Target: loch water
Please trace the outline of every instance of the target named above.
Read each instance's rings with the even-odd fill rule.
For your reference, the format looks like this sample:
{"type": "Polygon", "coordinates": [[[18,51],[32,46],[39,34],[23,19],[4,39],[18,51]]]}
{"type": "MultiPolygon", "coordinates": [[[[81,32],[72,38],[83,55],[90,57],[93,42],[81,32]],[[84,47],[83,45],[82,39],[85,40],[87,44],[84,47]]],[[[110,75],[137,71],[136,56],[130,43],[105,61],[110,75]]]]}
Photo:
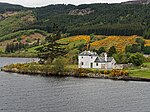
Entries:
{"type": "MultiPolygon", "coordinates": [[[[0,75],[0,112],[150,112],[150,83],[148,82],[117,81],[113,81],[108,79],[100,79],[86,78],[64,77],[50,77],[34,76],[2,72],[1,70],[0,75]]],[[[0,58],[0,67],[8,64],[15,63],[25,63],[33,61],[33,59],[25,58],[0,58]]]]}

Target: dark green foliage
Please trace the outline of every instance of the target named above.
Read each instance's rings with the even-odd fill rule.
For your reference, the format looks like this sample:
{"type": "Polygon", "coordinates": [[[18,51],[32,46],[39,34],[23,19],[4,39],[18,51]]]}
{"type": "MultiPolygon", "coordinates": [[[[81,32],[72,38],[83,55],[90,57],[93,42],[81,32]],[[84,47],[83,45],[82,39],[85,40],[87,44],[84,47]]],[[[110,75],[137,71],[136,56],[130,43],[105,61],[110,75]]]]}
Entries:
{"type": "Polygon", "coordinates": [[[95,35],[94,34],[90,34],[90,42],[92,42],[96,41],[95,35]]]}
{"type": "Polygon", "coordinates": [[[22,6],[18,5],[14,5],[6,3],[0,3],[0,13],[2,13],[6,11],[16,11],[25,10],[26,8],[22,6]]]}
{"type": "Polygon", "coordinates": [[[17,40],[19,42],[21,42],[22,38],[20,37],[18,37],[17,40]]]}
{"type": "Polygon", "coordinates": [[[6,45],[5,52],[8,53],[12,53],[18,50],[19,50],[23,49],[29,45],[25,44],[24,44],[20,42],[21,43],[11,43],[6,45]]]}
{"type": "Polygon", "coordinates": [[[108,52],[108,55],[109,57],[114,56],[112,55],[117,53],[115,46],[113,46],[111,47],[110,48],[108,52]]]}
{"type": "Polygon", "coordinates": [[[133,54],[129,53],[124,54],[126,53],[117,53],[119,54],[114,54],[113,56],[118,64],[126,64],[131,63],[136,66],[138,66],[142,65],[144,61],[144,57],[143,54],[139,53],[133,53],[135,54],[131,53],[133,54]]]}
{"type": "Polygon", "coordinates": [[[97,51],[98,55],[99,55],[104,52],[106,52],[105,47],[100,47],[97,51]]]}
{"type": "Polygon", "coordinates": [[[144,48],[143,53],[146,54],[150,54],[150,46],[144,46],[144,48]]]}
{"type": "Polygon", "coordinates": [[[145,42],[142,38],[137,38],[136,41],[139,45],[140,43],[141,49],[143,52],[145,42]]]}
{"type": "Polygon", "coordinates": [[[54,59],[52,70],[55,74],[62,74],[64,72],[65,68],[66,62],[65,58],[61,57],[58,57],[55,61],[54,59]]]}
{"type": "MultiPolygon", "coordinates": [[[[40,51],[39,56],[39,58],[46,60],[45,61],[49,59],[50,60],[52,61],[59,56],[62,56],[66,53],[65,48],[62,48],[61,44],[57,43],[54,41],[48,41],[48,44],[46,44],[42,47],[37,49],[40,51]]],[[[55,36],[51,37],[50,35],[49,37],[46,38],[51,38],[49,39],[54,40],[52,38],[56,37],[55,36]]]]}
{"type": "Polygon", "coordinates": [[[141,52],[142,50],[141,45],[139,44],[133,44],[132,47],[131,51],[133,51],[131,53],[141,52]]]}
{"type": "Polygon", "coordinates": [[[81,51],[87,50],[86,49],[86,45],[82,44],[78,46],[78,50],[81,51]]]}
{"type": "Polygon", "coordinates": [[[145,39],[150,39],[150,27],[147,31],[146,29],[143,35],[145,39]]]}
{"type": "Polygon", "coordinates": [[[129,63],[129,59],[130,55],[129,53],[125,54],[126,53],[116,53],[118,54],[114,54],[113,56],[117,63],[120,64],[128,64],[129,63]]]}
{"type": "Polygon", "coordinates": [[[125,51],[126,53],[130,52],[128,53],[137,53],[137,52],[141,53],[142,51],[142,47],[145,47],[140,45],[142,44],[132,44],[134,45],[130,45],[126,46],[125,51]]]}
{"type": "Polygon", "coordinates": [[[144,56],[143,55],[139,53],[134,53],[136,54],[131,54],[131,56],[129,58],[129,62],[136,66],[139,66],[143,64],[144,60],[144,56]]]}
{"type": "Polygon", "coordinates": [[[71,5],[52,5],[45,7],[33,9],[35,14],[38,19],[38,21],[36,25],[37,26],[41,29],[48,30],[46,31],[52,32],[52,27],[53,23],[56,23],[62,26],[62,27],[65,26],[65,30],[73,35],[82,34],[89,34],[96,33],[94,34],[114,35],[131,35],[135,34],[139,35],[143,35],[143,32],[146,31],[147,27],[148,26],[150,22],[148,22],[150,17],[148,16],[150,16],[149,11],[150,13],[150,5],[131,5],[111,4],[91,4],[85,5],[86,4],[77,6],[71,5]],[[85,9],[87,8],[91,8],[91,10],[95,10],[95,12],[89,15],[80,16],[76,15],[69,15],[69,11],[75,9],[85,9]],[[43,21],[43,20],[47,20],[48,21],[43,21]]]}
{"type": "Polygon", "coordinates": [[[56,58],[60,56],[63,56],[66,52],[65,48],[61,46],[65,44],[60,44],[56,42],[57,40],[61,38],[61,32],[59,30],[58,26],[55,24],[53,28],[53,34],[47,37],[46,36],[46,41],[47,43],[41,47],[36,50],[39,50],[39,58],[44,60],[47,61],[49,60],[51,62],[56,58]]]}
{"type": "Polygon", "coordinates": [[[132,45],[127,45],[125,48],[125,52],[127,53],[131,53],[132,51],[132,45]]]}

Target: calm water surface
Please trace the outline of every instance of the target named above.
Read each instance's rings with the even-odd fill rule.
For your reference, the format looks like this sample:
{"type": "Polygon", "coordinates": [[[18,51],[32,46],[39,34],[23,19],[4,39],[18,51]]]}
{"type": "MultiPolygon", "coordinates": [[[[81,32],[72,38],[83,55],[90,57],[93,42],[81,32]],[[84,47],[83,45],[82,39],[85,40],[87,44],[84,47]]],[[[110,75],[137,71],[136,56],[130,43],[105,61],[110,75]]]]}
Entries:
{"type": "MultiPolygon", "coordinates": [[[[150,83],[146,82],[135,82],[113,81],[109,80],[81,78],[65,77],[44,77],[36,76],[22,75],[11,73],[0,72],[0,112],[150,112],[150,83]]],[[[33,60],[32,59],[18,58],[0,58],[0,67],[1,67],[7,64],[15,63],[20,62],[25,63],[33,60]]]]}

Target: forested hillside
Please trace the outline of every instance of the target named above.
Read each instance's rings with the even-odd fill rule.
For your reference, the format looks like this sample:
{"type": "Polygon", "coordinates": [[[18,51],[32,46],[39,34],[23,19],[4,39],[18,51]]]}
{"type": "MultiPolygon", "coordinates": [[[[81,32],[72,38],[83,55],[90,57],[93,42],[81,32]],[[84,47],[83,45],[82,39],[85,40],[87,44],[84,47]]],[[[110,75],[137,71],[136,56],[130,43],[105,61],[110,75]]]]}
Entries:
{"type": "Polygon", "coordinates": [[[25,10],[26,8],[22,6],[18,5],[14,5],[6,3],[1,3],[0,1],[0,13],[3,13],[7,11],[16,11],[25,10]]]}
{"type": "Polygon", "coordinates": [[[0,27],[1,25],[0,30],[1,34],[0,35],[6,35],[2,32],[11,33],[19,30],[38,29],[39,29],[47,31],[51,33],[53,30],[53,25],[56,24],[61,27],[61,30],[66,33],[70,33],[70,35],[89,34],[96,33],[94,34],[109,35],[123,35],[121,36],[130,35],[140,35],[140,36],[144,35],[146,39],[147,38],[150,38],[150,29],[149,31],[150,25],[150,4],[96,4],[85,4],[77,6],[73,5],[66,5],[62,4],[45,6],[46,7],[34,8],[25,8],[21,6],[6,4],[6,6],[2,4],[0,4],[1,15],[2,13],[9,11],[19,11],[19,14],[10,17],[4,18],[0,15],[0,27]]]}
{"type": "Polygon", "coordinates": [[[51,32],[52,27],[53,23],[56,23],[60,25],[65,29],[63,30],[72,34],[70,35],[85,34],[89,34],[94,33],[98,34],[111,35],[131,35],[135,34],[139,35],[143,35],[143,32],[148,29],[150,21],[150,5],[139,5],[141,4],[135,5],[131,5],[111,4],[91,4],[89,5],[81,5],[77,6],[69,5],[51,5],[46,7],[34,9],[34,13],[35,13],[38,20],[37,27],[47,30],[51,32]],[[73,10],[79,9],[81,10],[85,9],[89,8],[94,12],[86,15],[70,15],[69,12],[73,10]]]}

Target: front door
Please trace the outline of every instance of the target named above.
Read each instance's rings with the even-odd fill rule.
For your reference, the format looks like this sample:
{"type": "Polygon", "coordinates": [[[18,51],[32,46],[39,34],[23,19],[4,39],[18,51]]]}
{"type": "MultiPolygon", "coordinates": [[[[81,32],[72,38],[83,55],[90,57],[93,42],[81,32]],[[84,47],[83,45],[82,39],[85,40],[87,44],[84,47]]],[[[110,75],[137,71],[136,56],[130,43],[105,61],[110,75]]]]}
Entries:
{"type": "Polygon", "coordinates": [[[105,64],[101,64],[101,69],[106,69],[106,65],[105,64]]]}
{"type": "Polygon", "coordinates": [[[93,68],[93,63],[91,63],[91,68],[93,68]]]}

